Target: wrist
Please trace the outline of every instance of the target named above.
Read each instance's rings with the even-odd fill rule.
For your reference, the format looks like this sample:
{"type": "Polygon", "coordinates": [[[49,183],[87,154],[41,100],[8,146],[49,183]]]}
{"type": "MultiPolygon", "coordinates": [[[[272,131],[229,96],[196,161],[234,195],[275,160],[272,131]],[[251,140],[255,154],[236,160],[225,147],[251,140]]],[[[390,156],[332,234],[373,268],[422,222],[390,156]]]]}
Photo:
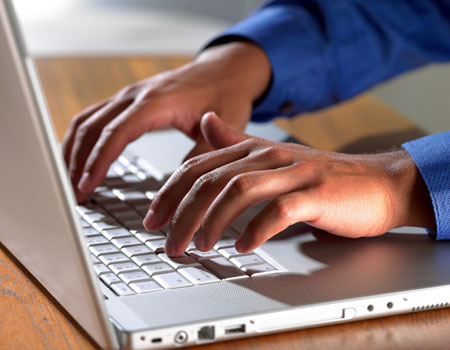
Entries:
{"type": "Polygon", "coordinates": [[[435,230],[436,226],[434,211],[428,189],[414,161],[407,151],[401,150],[389,154],[388,161],[386,168],[391,185],[391,200],[393,208],[393,223],[392,227],[411,226],[422,227],[435,230]]]}
{"type": "Polygon", "coordinates": [[[269,60],[264,51],[258,46],[250,42],[239,41],[211,47],[202,52],[192,63],[194,65],[211,65],[214,70],[220,72],[220,76],[216,83],[221,96],[227,96],[236,94],[249,100],[251,103],[259,98],[266,90],[270,83],[272,73],[269,60]]]}

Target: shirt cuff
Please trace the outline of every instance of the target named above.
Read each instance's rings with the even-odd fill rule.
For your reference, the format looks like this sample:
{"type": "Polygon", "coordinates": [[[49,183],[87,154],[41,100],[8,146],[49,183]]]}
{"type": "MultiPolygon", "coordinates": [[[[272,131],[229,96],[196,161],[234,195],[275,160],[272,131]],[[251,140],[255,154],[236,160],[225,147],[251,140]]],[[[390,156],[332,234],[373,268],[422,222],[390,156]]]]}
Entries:
{"type": "Polygon", "coordinates": [[[427,136],[401,145],[411,156],[414,160],[425,183],[429,191],[432,202],[436,220],[436,224],[437,230],[436,234],[438,240],[450,240],[450,146],[450,131],[440,133],[427,136]]]}

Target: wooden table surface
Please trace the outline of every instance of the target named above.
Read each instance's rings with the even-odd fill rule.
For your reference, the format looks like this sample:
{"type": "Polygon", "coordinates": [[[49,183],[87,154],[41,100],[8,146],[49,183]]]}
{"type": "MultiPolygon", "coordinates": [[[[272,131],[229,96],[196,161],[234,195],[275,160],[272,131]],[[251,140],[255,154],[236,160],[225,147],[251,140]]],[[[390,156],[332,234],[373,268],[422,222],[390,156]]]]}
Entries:
{"type": "MultiPolygon", "coordinates": [[[[201,346],[197,349],[280,349],[450,349],[450,309],[436,310],[297,331],[201,346]]],[[[96,345],[32,276],[0,245],[0,349],[96,349],[96,345]]],[[[53,116],[58,139],[62,138],[73,115],[90,104],[112,94],[125,85],[156,73],[182,64],[190,58],[184,57],[159,57],[132,57],[41,58],[37,63],[50,110],[53,116]]],[[[289,120],[279,119],[277,123],[303,142],[317,148],[347,152],[368,152],[395,147],[408,140],[425,135],[422,131],[404,117],[371,96],[365,95],[333,108],[289,120]]]]}

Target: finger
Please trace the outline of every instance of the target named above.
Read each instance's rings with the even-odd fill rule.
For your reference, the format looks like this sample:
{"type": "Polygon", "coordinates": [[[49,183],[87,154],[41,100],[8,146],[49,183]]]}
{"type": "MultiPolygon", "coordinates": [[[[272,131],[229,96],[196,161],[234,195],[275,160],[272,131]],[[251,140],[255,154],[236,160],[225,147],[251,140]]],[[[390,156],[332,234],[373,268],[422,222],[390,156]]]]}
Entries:
{"type": "Polygon", "coordinates": [[[201,130],[204,137],[212,147],[216,149],[220,149],[226,147],[239,143],[249,138],[252,137],[235,129],[227,124],[223,121],[213,112],[208,112],[202,117],[201,122],[201,130]]]}
{"type": "Polygon", "coordinates": [[[198,178],[207,173],[226,164],[230,163],[247,156],[248,152],[244,145],[238,145],[225,149],[211,152],[192,158],[181,165],[165,183],[152,202],[149,212],[144,220],[145,227],[149,230],[156,230],[166,225],[178,206],[182,199],[187,194],[198,178]]]}
{"type": "Polygon", "coordinates": [[[213,149],[211,145],[210,146],[207,142],[203,137],[199,136],[196,141],[195,145],[184,158],[183,162],[185,162],[190,159],[199,155],[209,152],[214,151],[214,147],[213,149]]]}
{"type": "Polygon", "coordinates": [[[195,237],[196,246],[200,249],[206,251],[211,249],[220,237],[226,228],[240,215],[247,209],[252,206],[264,201],[307,186],[308,179],[293,175],[293,171],[292,167],[284,167],[275,169],[259,171],[243,174],[233,179],[222,191],[214,201],[206,213],[200,228],[195,237]]]}
{"type": "MultiPolygon", "coordinates": [[[[208,209],[224,188],[230,186],[235,189],[235,183],[239,186],[247,186],[245,181],[247,173],[269,168],[280,166],[280,159],[275,159],[271,162],[267,161],[262,162],[262,156],[257,154],[236,161],[214,170],[202,176],[197,180],[178,206],[171,220],[169,232],[170,243],[166,245],[167,251],[175,256],[183,252],[199,227],[208,209]]],[[[202,242],[196,241],[200,250],[206,250],[202,242]]]]}
{"type": "Polygon", "coordinates": [[[137,100],[130,105],[118,116],[107,125],[102,131],[90,153],[85,163],[82,177],[78,184],[78,190],[87,194],[93,191],[103,180],[111,163],[118,157],[129,143],[133,141],[146,132],[156,129],[165,128],[169,126],[169,122],[165,115],[161,114],[159,106],[155,103],[147,101],[144,104],[137,100]]]}
{"type": "Polygon", "coordinates": [[[89,155],[91,150],[94,146],[104,127],[129,105],[129,101],[112,101],[100,109],[78,127],[72,147],[69,168],[69,172],[72,183],[77,199],[79,199],[79,192],[77,188],[77,185],[82,174],[85,163],[89,155]]]}
{"type": "Polygon", "coordinates": [[[320,204],[315,197],[312,190],[305,191],[298,191],[286,194],[278,197],[273,200],[256,215],[249,223],[243,233],[236,242],[235,246],[238,251],[244,253],[252,251],[261,245],[270,238],[282,231],[291,225],[300,222],[307,222],[315,220],[320,216],[320,204]]]}
{"type": "Polygon", "coordinates": [[[65,162],[68,168],[70,163],[70,158],[72,150],[72,147],[78,127],[88,118],[106,105],[109,101],[109,99],[102,101],[91,106],[86,109],[79,114],[74,117],[71,123],[62,143],[62,150],[65,162]]]}

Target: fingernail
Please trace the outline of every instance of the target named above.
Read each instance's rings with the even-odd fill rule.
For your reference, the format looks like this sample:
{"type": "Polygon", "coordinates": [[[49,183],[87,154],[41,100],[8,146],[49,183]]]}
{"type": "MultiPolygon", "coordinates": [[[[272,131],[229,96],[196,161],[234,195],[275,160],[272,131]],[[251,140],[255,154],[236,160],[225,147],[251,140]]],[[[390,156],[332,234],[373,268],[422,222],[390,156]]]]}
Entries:
{"type": "Polygon", "coordinates": [[[83,192],[87,192],[88,187],[90,183],[90,174],[89,172],[85,172],[82,176],[77,186],[79,190],[83,192]]]}
{"type": "Polygon", "coordinates": [[[206,241],[204,235],[199,232],[198,232],[195,237],[194,240],[195,245],[197,249],[202,250],[204,250],[206,247],[206,241]]]}
{"type": "Polygon", "coordinates": [[[241,253],[245,253],[248,252],[249,248],[248,242],[244,241],[243,239],[239,238],[235,243],[235,247],[237,251],[241,253]]]}
{"type": "Polygon", "coordinates": [[[170,236],[168,236],[166,240],[165,247],[165,253],[170,257],[175,256],[176,252],[176,248],[174,243],[170,236]]]}
{"type": "Polygon", "coordinates": [[[150,230],[152,229],[154,225],[156,220],[156,215],[155,213],[151,208],[146,215],[144,219],[144,226],[148,229],[146,230],[150,230]]]}

